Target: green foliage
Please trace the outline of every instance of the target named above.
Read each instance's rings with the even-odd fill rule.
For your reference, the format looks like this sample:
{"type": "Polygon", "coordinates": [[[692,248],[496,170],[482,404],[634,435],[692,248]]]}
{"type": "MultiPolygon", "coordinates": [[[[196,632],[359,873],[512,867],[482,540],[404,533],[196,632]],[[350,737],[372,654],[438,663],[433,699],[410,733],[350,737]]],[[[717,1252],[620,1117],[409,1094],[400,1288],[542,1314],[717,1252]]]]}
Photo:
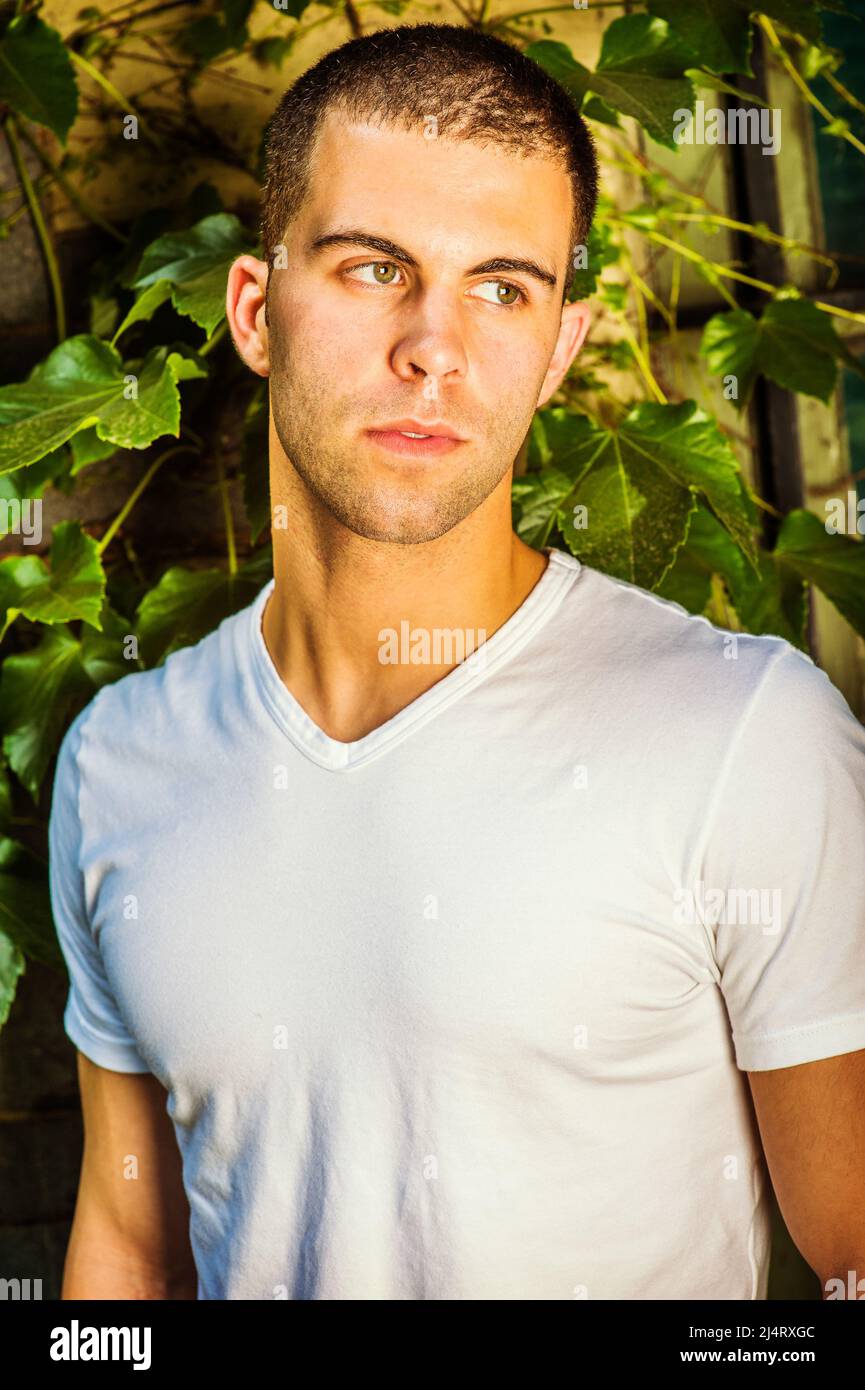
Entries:
{"type": "Polygon", "coordinates": [[[252,241],[236,217],[222,212],[205,218],[187,231],[167,234],[157,239],[145,251],[133,283],[134,287],[142,292],[115,335],[119,337],[133,322],[149,318],[157,306],[170,296],[177,311],[187,315],[210,335],[224,316],[227,270],[235,258],[251,249],[252,241]]]}
{"type": "Polygon", "coordinates": [[[167,433],[178,436],[180,419],[179,380],[206,375],[206,369],[191,351],[154,345],[143,359],[124,363],[115,347],[91,335],[79,335],[63,342],[32,372],[26,383],[0,388],[0,422],[6,426],[0,446],[0,473],[34,462],[66,442],[79,431],[94,427],[98,439],[127,448],[143,448],[167,433]]]}
{"type": "Polygon", "coordinates": [[[749,403],[757,377],[762,374],[785,389],[813,396],[827,403],[836,388],[837,372],[836,362],[842,346],[828,317],[806,299],[778,297],[766,306],[759,318],[741,309],[714,316],[705,326],[701,348],[711,371],[721,376],[734,375],[738,383],[737,407],[741,410],[749,403]]]}
{"type": "Polygon", "coordinates": [[[223,17],[208,15],[196,20],[183,31],[180,37],[180,46],[207,63],[228,50],[240,48],[248,37],[247,22],[254,0],[225,0],[223,17]]]}
{"type": "Polygon", "coordinates": [[[19,974],[25,956],[59,967],[62,963],[62,957],[54,930],[45,876],[45,865],[34,855],[11,839],[0,837],[0,1024],[4,1019],[4,1003],[8,989],[8,972],[4,981],[4,964],[7,973],[10,965],[19,974]]]}
{"type": "Polygon", "coordinates": [[[10,610],[32,621],[52,624],[81,619],[95,627],[100,628],[100,614],[105,592],[105,579],[96,542],[75,521],[64,521],[55,526],[52,539],[50,570],[39,556],[12,556],[0,561],[0,601],[6,625],[10,620],[10,610]]]}
{"type": "Polygon", "coordinates": [[[157,585],[144,596],[137,614],[136,630],[140,639],[142,656],[148,666],[161,663],[170,652],[199,640],[220,623],[228,615],[251,602],[266,580],[259,562],[241,568],[233,575],[219,569],[192,572],[181,567],[173,567],[164,574],[157,585]]]}
{"type": "Polygon", "coordinates": [[[58,33],[31,13],[13,19],[0,39],[0,100],[21,115],[51,130],[63,143],[76,117],[78,106],[78,94],[72,64],[62,39],[58,33]]]}
{"type": "Polygon", "coordinates": [[[0,1027],[7,1021],[17,988],[18,979],[25,969],[25,958],[21,950],[16,946],[4,927],[0,927],[0,1027]]]}
{"type": "Polygon", "coordinates": [[[586,247],[586,263],[585,268],[576,268],[568,299],[575,301],[587,299],[598,291],[600,278],[605,267],[617,263],[621,253],[620,245],[616,241],[608,224],[604,221],[605,201],[599,198],[598,214],[590,231],[586,247]]]}
{"type": "Polygon", "coordinates": [[[702,496],[741,550],[756,564],[756,551],[751,531],[753,512],[734,455],[715,422],[692,401],[673,406],[646,402],[636,405],[616,429],[601,427],[560,407],[538,413],[533,424],[532,444],[540,466],[514,482],[517,533],[531,545],[547,545],[554,523],[572,550],[590,565],[651,590],[660,582],[685,540],[696,496],[702,496]],[[591,517],[591,526],[582,528],[576,508],[591,517]]]}
{"type": "Polygon", "coordinates": [[[525,52],[548,72],[582,105],[587,93],[593,93],[607,109],[635,118],[656,141],[675,149],[674,116],[678,109],[694,107],[694,88],[683,69],[691,60],[666,23],[646,15],[632,15],[615,20],[605,32],[598,68],[593,73],[575,59],[566,44],[547,40],[530,45],[525,52]]]}
{"type": "MultiPolygon", "coordinates": [[[[73,520],[55,525],[48,559],[25,553],[0,560],[3,653],[0,668],[0,1026],[7,1016],[26,957],[61,964],[48,907],[45,859],[14,839],[18,825],[37,821],[44,846],[51,764],[68,723],[103,685],[159,664],[250,602],[270,574],[266,389],[237,364],[224,323],[225,281],[232,260],[256,247],[257,231],[223,206],[211,185],[199,184],[184,215],[159,207],[119,228],[107,227],[115,249],[93,268],[88,331],[63,338],[26,379],[0,388],[0,499],[12,504],[40,498],[48,485],[73,495],[81,472],[122,449],[142,452],[141,480],[100,542],[73,520]],[[194,568],[170,554],[147,574],[121,545],[124,519],[157,470],[180,455],[213,466],[228,529],[226,567],[194,568]],[[226,451],[242,489],[253,551],[237,562],[226,481],[226,451]]],[[[726,266],[690,246],[689,229],[710,233],[722,224],[700,194],[687,192],[652,162],[629,159],[642,183],[643,201],[625,210],[603,192],[584,256],[575,258],[570,300],[593,298],[621,334],[590,339],[556,398],[533,421],[527,472],[513,483],[513,524],[529,545],[562,545],[599,569],[644,587],[734,630],[779,634],[805,649],[809,586],[816,584],[858,633],[865,635],[865,546],[803,510],[784,517],[771,551],[759,542],[759,503],[744,480],[730,438],[694,400],[667,401],[653,377],[642,281],[634,270],[632,242],[642,236],[656,252],[683,256],[731,305],[705,325],[700,357],[708,373],[738,385],[732,400],[743,411],[760,377],[827,402],[837,387],[839,365],[862,372],[824,311],[789,287],[765,286],[766,302],[758,314],[733,305],[726,266]],[[619,401],[607,387],[603,373],[638,367],[646,398],[619,401]],[[589,407],[592,392],[602,395],[601,419],[589,407]]],[[[697,85],[741,95],[736,76],[751,74],[754,24],[751,0],[646,0],[643,8],[608,23],[594,70],[579,62],[565,43],[536,36],[550,31],[541,15],[476,21],[519,45],[570,92],[590,124],[626,157],[621,124],[633,119],[651,140],[675,151],[676,113],[694,108],[697,85]]],[[[99,7],[78,10],[71,43],[29,10],[0,30],[0,96],[11,141],[29,137],[29,123],[49,129],[63,144],[78,112],[76,68],[83,67],[118,114],[111,59],[137,21],[134,14],[109,25],[99,7]]],[[[253,0],[205,0],[192,23],[164,12],[183,74],[175,103],[180,143],[188,147],[186,89],[208,67],[245,50],[262,68],[279,67],[308,28],[331,23],[336,45],[358,17],[336,2],[306,25],[307,0],[271,4],[266,27],[256,26],[253,0]]],[[[837,1],[765,0],[759,10],[781,29],[805,78],[838,67],[841,58],[821,43],[820,11],[844,9],[837,1]]],[[[170,159],[165,106],[158,129],[145,108],[140,121],[159,161],[170,159]]],[[[239,155],[205,130],[199,153],[236,167],[239,155]]],[[[53,253],[33,190],[25,200],[51,268],[53,253]]],[[[400,16],[404,0],[382,0],[382,13],[400,16]]],[[[771,229],[754,226],[751,236],[772,239],[771,229]]]]}

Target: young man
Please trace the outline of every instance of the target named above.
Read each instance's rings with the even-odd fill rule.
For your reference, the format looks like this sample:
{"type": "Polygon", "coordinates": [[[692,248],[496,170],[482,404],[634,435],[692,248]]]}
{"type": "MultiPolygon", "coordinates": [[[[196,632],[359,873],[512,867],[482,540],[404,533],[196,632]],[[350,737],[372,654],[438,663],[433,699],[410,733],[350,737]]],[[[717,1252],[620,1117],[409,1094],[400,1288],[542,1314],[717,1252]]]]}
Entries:
{"type": "Polygon", "coordinates": [[[270,457],[275,580],[202,642],[102,690],[68,730],[58,761],[51,826],[52,901],[72,980],[65,1027],[78,1048],[87,1145],[64,1282],[64,1297],[248,1299],[764,1299],[769,1249],[765,1155],[792,1235],[821,1280],[865,1269],[865,891],[858,854],[865,834],[865,731],[815,663],[778,637],[731,636],[680,607],[553,551],[538,555],[511,532],[512,467],[534,415],[561,383],[588,330],[586,305],[565,303],[574,245],[585,241],[594,208],[597,172],[590,138],[565,93],[512,48],[465,29],[419,25],[356,40],[321,61],[284,97],[269,130],[263,261],[242,255],[230,269],[226,309],[237,352],[271,387],[270,457]]]}

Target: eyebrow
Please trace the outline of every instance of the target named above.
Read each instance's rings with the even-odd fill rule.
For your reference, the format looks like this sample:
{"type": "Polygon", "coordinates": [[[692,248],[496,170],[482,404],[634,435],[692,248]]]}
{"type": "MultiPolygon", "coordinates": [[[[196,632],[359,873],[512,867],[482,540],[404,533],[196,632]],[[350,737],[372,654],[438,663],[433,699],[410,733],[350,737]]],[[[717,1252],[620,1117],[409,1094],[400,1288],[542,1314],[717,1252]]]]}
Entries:
{"type": "MultiPolygon", "coordinates": [[[[320,235],[310,243],[310,250],[315,253],[333,246],[357,245],[375,250],[406,265],[417,268],[420,264],[411,253],[390,240],[361,229],[347,228],[320,235]]],[[[557,277],[551,270],[531,259],[515,257],[493,257],[471,268],[466,274],[472,275],[495,272],[510,271],[529,275],[545,285],[555,288],[557,284],[557,277]]]]}

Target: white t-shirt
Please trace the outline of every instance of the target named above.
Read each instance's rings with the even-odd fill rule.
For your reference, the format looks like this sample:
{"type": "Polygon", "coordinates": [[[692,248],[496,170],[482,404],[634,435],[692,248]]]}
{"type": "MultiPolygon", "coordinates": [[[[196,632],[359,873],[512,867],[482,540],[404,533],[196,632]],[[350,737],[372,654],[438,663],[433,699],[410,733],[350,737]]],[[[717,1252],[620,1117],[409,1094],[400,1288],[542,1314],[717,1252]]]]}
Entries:
{"type": "Polygon", "coordinates": [[[272,584],[200,642],[102,689],[67,731],[58,760],[50,827],[52,905],[72,981],[64,1022],[70,1039],[97,1064],[122,1072],[151,1071],[167,1088],[190,1207],[199,1299],[762,1299],[766,1293],[769,1238],[767,1179],[745,1071],[785,1067],[865,1047],[865,731],[826,674],[781,637],[732,635],[681,607],[557,552],[523,605],[476,651],[382,726],[348,745],[324,735],[284,686],[264,644],[260,618],[272,584]]]}

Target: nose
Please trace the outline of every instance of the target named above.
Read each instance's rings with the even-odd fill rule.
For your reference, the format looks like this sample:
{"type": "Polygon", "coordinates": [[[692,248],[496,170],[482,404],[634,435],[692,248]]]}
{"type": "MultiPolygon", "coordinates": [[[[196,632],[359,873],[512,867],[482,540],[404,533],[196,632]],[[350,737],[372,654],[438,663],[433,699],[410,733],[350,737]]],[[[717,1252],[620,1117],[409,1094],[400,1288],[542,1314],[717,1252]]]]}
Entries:
{"type": "Polygon", "coordinates": [[[397,375],[407,381],[416,381],[419,375],[445,383],[464,380],[468,366],[460,303],[454,301],[453,292],[442,289],[437,291],[427,290],[414,302],[405,304],[405,318],[401,320],[401,333],[392,353],[392,366],[397,375]]]}

